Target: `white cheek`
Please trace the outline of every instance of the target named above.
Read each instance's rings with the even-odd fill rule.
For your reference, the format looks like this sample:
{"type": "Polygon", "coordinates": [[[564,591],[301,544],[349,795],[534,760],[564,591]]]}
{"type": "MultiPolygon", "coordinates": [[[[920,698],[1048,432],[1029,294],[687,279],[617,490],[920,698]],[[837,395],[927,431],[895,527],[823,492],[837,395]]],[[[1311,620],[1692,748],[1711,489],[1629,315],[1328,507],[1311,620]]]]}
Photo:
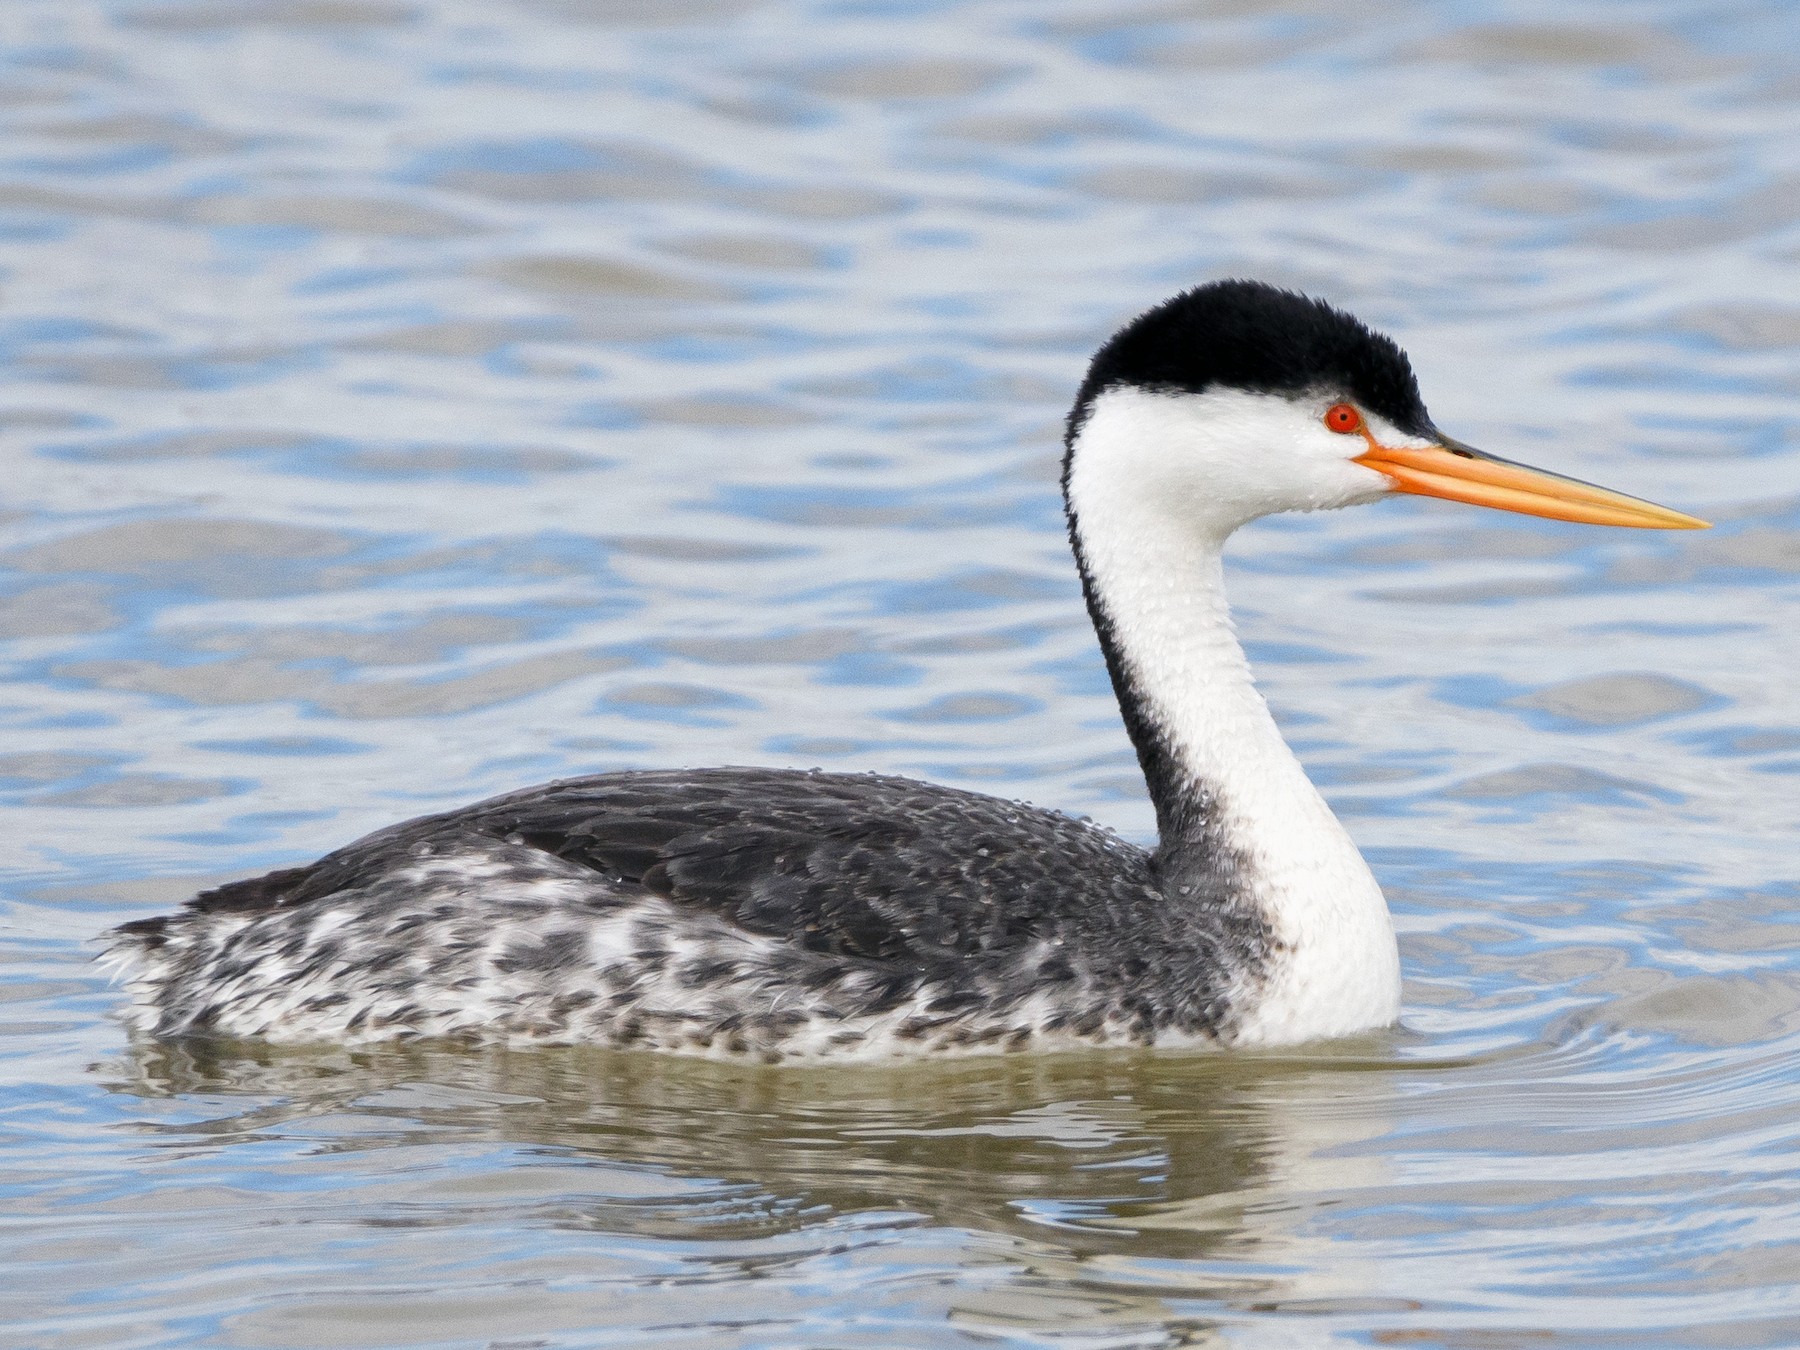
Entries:
{"type": "MultiPolygon", "coordinates": [[[[1313,398],[1288,398],[1221,388],[1192,396],[1121,387],[1107,390],[1095,400],[1079,436],[1071,488],[1078,512],[1096,495],[1130,501],[1140,518],[1177,516],[1184,528],[1220,539],[1248,521],[1279,512],[1327,509],[1377,500],[1392,489],[1387,477],[1352,461],[1367,448],[1361,436],[1332,433],[1321,422],[1326,405],[1313,398]]],[[[1377,421],[1370,425],[1389,444],[1415,442],[1377,421]]]]}
{"type": "MultiPolygon", "coordinates": [[[[1340,455],[1320,470],[1319,499],[1313,509],[1324,509],[1369,503],[1388,495],[1394,488],[1394,481],[1384,474],[1340,455]]],[[[1358,437],[1356,448],[1358,452],[1366,452],[1366,444],[1358,437]]]]}

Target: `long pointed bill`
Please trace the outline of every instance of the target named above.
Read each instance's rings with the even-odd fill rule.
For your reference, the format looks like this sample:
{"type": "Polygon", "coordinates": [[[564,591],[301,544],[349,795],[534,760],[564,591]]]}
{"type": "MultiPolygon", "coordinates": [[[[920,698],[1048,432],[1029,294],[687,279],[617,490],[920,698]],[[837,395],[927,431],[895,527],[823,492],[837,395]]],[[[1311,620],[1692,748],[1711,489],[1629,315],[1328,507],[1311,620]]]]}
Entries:
{"type": "Polygon", "coordinates": [[[1495,457],[1445,437],[1441,445],[1421,448],[1386,447],[1368,437],[1371,449],[1354,461],[1392,478],[1395,491],[1460,501],[1530,515],[1592,524],[1659,529],[1709,529],[1709,523],[1689,515],[1584,482],[1495,457]]]}

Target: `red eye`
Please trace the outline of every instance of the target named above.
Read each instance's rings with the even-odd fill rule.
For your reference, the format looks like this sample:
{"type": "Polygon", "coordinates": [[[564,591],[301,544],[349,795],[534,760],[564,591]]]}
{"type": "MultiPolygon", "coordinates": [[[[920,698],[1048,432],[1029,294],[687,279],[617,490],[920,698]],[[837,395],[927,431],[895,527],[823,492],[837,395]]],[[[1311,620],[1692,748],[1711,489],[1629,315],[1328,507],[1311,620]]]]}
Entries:
{"type": "Polygon", "coordinates": [[[1324,423],[1328,429],[1335,433],[1346,434],[1355,432],[1361,429],[1363,422],[1361,415],[1355,407],[1347,403],[1338,403],[1331,406],[1324,415],[1324,423]]]}

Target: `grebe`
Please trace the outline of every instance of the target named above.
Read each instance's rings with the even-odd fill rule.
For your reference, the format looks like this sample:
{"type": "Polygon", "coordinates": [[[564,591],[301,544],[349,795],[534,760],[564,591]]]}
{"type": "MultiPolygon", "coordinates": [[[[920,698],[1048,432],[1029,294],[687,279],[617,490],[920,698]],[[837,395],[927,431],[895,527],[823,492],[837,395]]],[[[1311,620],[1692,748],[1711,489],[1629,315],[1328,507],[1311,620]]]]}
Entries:
{"type": "Polygon", "coordinates": [[[1279,734],[1234,635],[1223,587],[1222,547],[1236,527],[1273,512],[1343,507],[1406,491],[1572,521],[1657,528],[1704,528],[1694,517],[1472,450],[1433,427],[1402,349],[1328,304],[1258,282],[1225,280],[1183,293],[1125,325],[1094,357],[1067,422],[1063,482],[1068,528],[1088,607],[1156,812],[1158,844],[1144,851],[1098,826],[1037,807],[897,777],[754,768],[616,772],[555,782],[385,828],[314,862],[200,893],[178,913],[126,923],[106,936],[133,999],[127,1023],[152,1035],[204,1034],[286,1041],[453,1037],[521,1043],[587,1043],[778,1060],[1105,1046],[1270,1047],[1385,1027],[1397,1018],[1401,976],[1389,911],[1369,868],[1279,734]]]}

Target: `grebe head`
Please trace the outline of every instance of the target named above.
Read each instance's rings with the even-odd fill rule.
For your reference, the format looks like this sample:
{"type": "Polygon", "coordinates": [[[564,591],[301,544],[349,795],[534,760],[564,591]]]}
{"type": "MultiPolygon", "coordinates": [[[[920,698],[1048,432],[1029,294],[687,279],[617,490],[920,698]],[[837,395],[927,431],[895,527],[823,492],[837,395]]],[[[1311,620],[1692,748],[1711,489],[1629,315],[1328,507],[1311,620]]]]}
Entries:
{"type": "Polygon", "coordinates": [[[1396,491],[1444,498],[1558,519],[1653,528],[1702,528],[1706,522],[1631,497],[1485,454],[1444,435],[1431,422],[1406,355],[1392,340],[1328,304],[1259,282],[1232,279],[1186,291],[1133,320],[1096,353],[1069,419],[1064,479],[1072,510],[1099,479],[1110,493],[1126,493],[1153,514],[1178,516],[1196,531],[1218,539],[1257,517],[1282,511],[1326,509],[1373,501],[1396,491]]]}

